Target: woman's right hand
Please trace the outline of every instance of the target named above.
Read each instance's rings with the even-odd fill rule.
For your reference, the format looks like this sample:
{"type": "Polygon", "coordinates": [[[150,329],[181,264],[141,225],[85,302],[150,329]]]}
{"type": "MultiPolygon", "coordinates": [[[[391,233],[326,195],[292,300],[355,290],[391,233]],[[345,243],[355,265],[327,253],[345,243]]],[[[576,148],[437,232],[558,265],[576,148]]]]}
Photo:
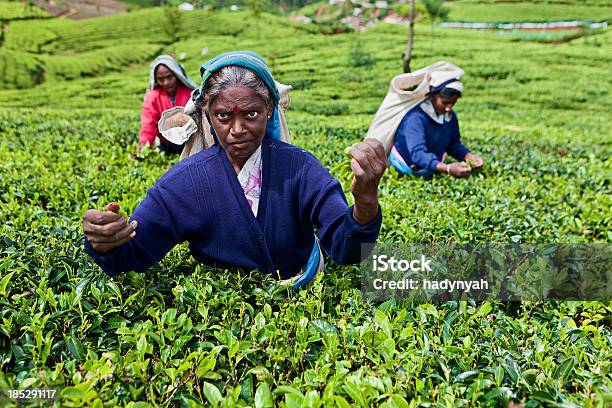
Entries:
{"type": "Polygon", "coordinates": [[[120,208],[115,202],[108,204],[105,211],[95,210],[89,210],[84,213],[83,218],[83,229],[86,236],[93,249],[97,252],[104,253],[131,240],[136,235],[137,221],[128,222],[127,218],[123,217],[118,213],[120,208]]]}
{"type": "Polygon", "coordinates": [[[469,176],[471,173],[471,167],[465,162],[455,162],[453,163],[447,164],[448,168],[448,173],[449,173],[454,176],[460,178],[469,176]]]}
{"type": "Polygon", "coordinates": [[[136,149],[131,155],[132,158],[138,160],[142,160],[141,155],[140,157],[141,149],[142,151],[144,145],[142,144],[138,144],[136,149]]]}

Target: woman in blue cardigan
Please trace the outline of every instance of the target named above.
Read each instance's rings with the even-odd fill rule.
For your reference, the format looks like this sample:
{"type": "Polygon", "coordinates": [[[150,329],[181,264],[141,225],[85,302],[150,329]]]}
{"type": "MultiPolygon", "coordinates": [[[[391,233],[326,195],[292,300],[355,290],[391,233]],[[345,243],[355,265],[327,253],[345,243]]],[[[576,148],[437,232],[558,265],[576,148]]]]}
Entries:
{"type": "Polygon", "coordinates": [[[338,264],[359,263],[366,254],[362,252],[362,244],[376,242],[382,219],[376,189],[388,163],[380,142],[369,140],[351,147],[353,180],[350,188],[356,203],[349,207],[340,184],[312,154],[275,138],[275,118],[279,95],[268,68],[259,55],[249,52],[233,52],[218,56],[201,67],[202,85],[192,96],[196,105],[208,116],[218,143],[213,146],[178,163],[155,183],[128,221],[117,213],[118,205],[110,204],[106,211],[89,210],[84,214],[85,250],[111,276],[127,270],[144,271],[162,259],[171,248],[188,240],[192,257],[201,262],[222,267],[236,267],[250,270],[258,268],[282,279],[300,276],[310,269],[309,276],[300,283],[305,284],[322,265],[321,249],[338,264]]]}
{"type": "Polygon", "coordinates": [[[455,77],[444,71],[432,72],[430,83],[430,90],[427,99],[419,105],[407,112],[396,131],[395,143],[390,155],[390,163],[401,173],[428,176],[434,173],[448,174],[457,177],[468,177],[473,170],[480,170],[484,163],[482,158],[473,154],[462,144],[457,117],[452,109],[463,92],[463,84],[455,77]],[[449,163],[443,163],[446,152],[459,162],[449,163]]]}

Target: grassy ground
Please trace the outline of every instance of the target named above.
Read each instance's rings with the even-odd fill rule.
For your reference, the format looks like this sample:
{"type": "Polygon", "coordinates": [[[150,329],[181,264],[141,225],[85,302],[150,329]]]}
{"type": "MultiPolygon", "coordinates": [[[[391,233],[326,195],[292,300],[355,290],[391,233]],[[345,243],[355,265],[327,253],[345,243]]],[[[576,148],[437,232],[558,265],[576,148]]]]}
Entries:
{"type": "MultiPolygon", "coordinates": [[[[100,70],[94,77],[55,78],[31,89],[0,90],[0,388],[62,386],[62,405],[119,405],[145,400],[156,406],[209,404],[271,406],[368,405],[407,406],[506,406],[510,400],[530,406],[608,406],[611,400],[610,356],[612,345],[610,302],[536,302],[520,304],[452,302],[442,304],[370,303],[361,297],[359,268],[330,265],[309,289],[294,294],[278,288],[272,279],[259,273],[242,274],[196,265],[183,245],[174,249],[160,264],[145,274],[130,273],[113,279],[103,276],[82,250],[81,212],[116,199],[130,213],[153,183],[178,159],[152,153],[141,163],[129,158],[136,145],[140,106],[148,78],[148,61],[119,64],[119,72],[100,70]]],[[[462,181],[436,176],[431,182],[385,174],[380,188],[384,219],[380,241],[414,243],[449,242],[611,242],[610,155],[612,148],[608,117],[612,104],[609,74],[611,31],[561,45],[517,43],[491,33],[438,29],[416,26],[415,68],[444,58],[464,68],[466,93],[457,106],[464,142],[487,161],[483,174],[462,181]]],[[[314,153],[329,169],[344,158],[343,148],[362,139],[393,75],[400,73],[406,27],[381,25],[359,34],[360,47],[375,63],[354,67],[355,34],[331,36],[309,34],[303,27],[268,15],[257,25],[243,13],[193,14],[193,24],[178,43],[166,45],[157,25],[145,26],[130,47],[135,51],[158,46],[161,52],[184,53],[187,71],[195,77],[200,64],[212,55],[232,49],[254,49],[266,58],[277,80],[294,85],[288,120],[294,143],[314,153]]],[[[130,27],[136,29],[144,18],[161,18],[159,9],[129,13],[130,18],[62,24],[21,26],[36,50],[29,58],[73,58],[91,66],[104,66],[95,51],[103,52],[130,27]]]]}

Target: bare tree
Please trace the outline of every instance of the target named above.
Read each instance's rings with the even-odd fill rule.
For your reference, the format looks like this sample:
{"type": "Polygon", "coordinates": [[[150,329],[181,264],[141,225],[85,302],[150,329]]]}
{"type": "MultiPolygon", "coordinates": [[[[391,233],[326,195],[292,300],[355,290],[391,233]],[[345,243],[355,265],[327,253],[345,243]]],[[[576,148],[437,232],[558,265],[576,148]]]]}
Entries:
{"type": "Polygon", "coordinates": [[[415,0],[409,0],[409,17],[408,40],[407,44],[406,49],[403,55],[403,67],[404,73],[411,72],[410,67],[410,63],[412,55],[413,44],[414,34],[414,26],[415,4],[415,0]]]}

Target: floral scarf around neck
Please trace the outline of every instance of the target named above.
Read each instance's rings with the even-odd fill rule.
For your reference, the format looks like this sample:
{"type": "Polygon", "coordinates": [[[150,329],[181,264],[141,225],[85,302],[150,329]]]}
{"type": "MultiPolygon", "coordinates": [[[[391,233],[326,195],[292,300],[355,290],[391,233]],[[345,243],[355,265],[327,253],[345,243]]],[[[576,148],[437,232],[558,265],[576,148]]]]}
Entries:
{"type": "Polygon", "coordinates": [[[261,193],[262,173],[262,164],[261,145],[251,156],[244,165],[238,175],[238,180],[249,205],[254,215],[257,216],[259,202],[261,193]]]}

